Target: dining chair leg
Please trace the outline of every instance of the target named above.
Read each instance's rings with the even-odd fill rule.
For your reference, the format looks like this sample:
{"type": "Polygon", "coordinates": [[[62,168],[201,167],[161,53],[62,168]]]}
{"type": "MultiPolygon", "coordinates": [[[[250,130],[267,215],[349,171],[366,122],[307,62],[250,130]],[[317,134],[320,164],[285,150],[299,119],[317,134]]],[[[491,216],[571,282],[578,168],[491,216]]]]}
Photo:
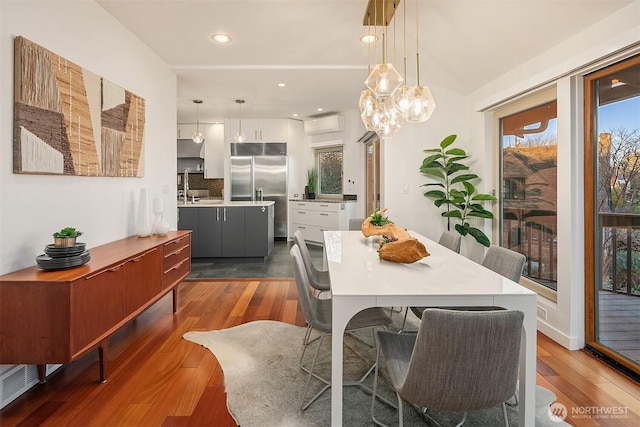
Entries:
{"type": "Polygon", "coordinates": [[[310,382],[312,376],[325,384],[325,386],[305,404],[303,404],[301,409],[304,411],[306,409],[325,391],[330,387],[330,383],[325,380],[313,372],[323,339],[327,334],[322,334],[319,340],[310,369],[307,370],[301,363],[301,369],[306,372],[308,372],[308,376],[302,396],[302,401],[304,402],[308,389],[310,382]]]}
{"type": "Polygon", "coordinates": [[[376,424],[383,427],[389,427],[381,422],[375,417],[375,406],[376,396],[378,377],[378,370],[380,353],[379,346],[377,351],[375,367],[374,372],[374,376],[372,392],[371,413],[372,421],[376,424]]]}
{"type": "Polygon", "coordinates": [[[407,318],[409,307],[405,307],[405,311],[403,320],[402,325],[400,331],[397,332],[399,333],[403,333],[404,331],[405,326],[407,318]]]}
{"type": "Polygon", "coordinates": [[[502,411],[505,423],[505,427],[509,427],[509,422],[507,414],[506,405],[503,401],[502,405],[502,411]]]}

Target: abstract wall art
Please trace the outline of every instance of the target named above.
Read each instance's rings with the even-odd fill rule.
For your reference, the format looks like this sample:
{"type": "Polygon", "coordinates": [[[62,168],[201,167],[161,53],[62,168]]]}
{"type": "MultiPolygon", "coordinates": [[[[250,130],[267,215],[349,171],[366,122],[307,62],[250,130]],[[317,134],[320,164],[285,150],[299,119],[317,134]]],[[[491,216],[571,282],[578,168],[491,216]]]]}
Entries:
{"type": "Polygon", "coordinates": [[[22,37],[16,37],[14,43],[15,52],[14,89],[14,173],[29,174],[52,174],[89,176],[140,177],[144,175],[144,146],[145,100],[130,92],[46,49],[22,37]]]}

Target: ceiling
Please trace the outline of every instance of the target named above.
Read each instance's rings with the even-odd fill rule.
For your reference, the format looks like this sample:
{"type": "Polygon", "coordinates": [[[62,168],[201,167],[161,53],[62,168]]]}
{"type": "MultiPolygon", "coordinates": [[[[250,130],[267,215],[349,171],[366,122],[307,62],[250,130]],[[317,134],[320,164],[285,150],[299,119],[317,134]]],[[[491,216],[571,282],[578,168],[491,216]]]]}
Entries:
{"type": "MultiPolygon", "coordinates": [[[[291,117],[295,112],[300,119],[357,108],[358,98],[368,71],[368,47],[358,39],[370,30],[362,24],[368,0],[96,0],[99,4],[162,58],[177,75],[177,122],[194,122],[196,113],[194,99],[203,99],[199,113],[201,123],[239,117],[238,106],[234,101],[240,98],[247,100],[242,109],[242,117],[291,117]],[[232,36],[232,42],[224,45],[212,42],[210,36],[219,31],[232,36]],[[277,87],[281,81],[286,87],[277,87]]],[[[387,56],[402,74],[403,36],[406,32],[407,80],[410,85],[415,85],[416,49],[420,53],[420,83],[437,85],[464,94],[468,94],[511,69],[615,12],[634,0],[419,0],[419,49],[416,48],[415,0],[407,0],[407,26],[403,25],[403,2],[396,13],[395,38],[392,23],[388,28],[387,56]]],[[[372,63],[381,62],[382,41],[379,41],[371,58],[372,63]]],[[[374,30],[381,40],[382,26],[374,30]]]]}

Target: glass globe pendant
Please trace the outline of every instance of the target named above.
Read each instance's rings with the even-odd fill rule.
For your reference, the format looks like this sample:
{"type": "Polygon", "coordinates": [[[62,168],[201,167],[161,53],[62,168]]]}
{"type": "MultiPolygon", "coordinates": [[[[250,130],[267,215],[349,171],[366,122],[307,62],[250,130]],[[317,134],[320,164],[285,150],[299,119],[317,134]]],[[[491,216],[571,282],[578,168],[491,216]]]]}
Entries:
{"type": "Polygon", "coordinates": [[[435,101],[428,86],[415,86],[409,89],[408,99],[410,104],[406,118],[408,122],[416,123],[425,121],[429,119],[436,107],[435,101]]]}
{"type": "Polygon", "coordinates": [[[381,64],[377,64],[372,71],[365,82],[365,85],[374,92],[377,97],[389,96],[403,83],[403,79],[391,63],[383,63],[381,64]]]}
{"type": "Polygon", "coordinates": [[[192,134],[192,139],[195,143],[200,144],[204,142],[205,138],[202,132],[199,131],[199,105],[203,103],[203,101],[198,99],[192,101],[196,104],[196,113],[197,117],[196,124],[196,131],[192,134]]]}
{"type": "Polygon", "coordinates": [[[241,107],[244,102],[245,104],[245,99],[238,99],[234,101],[238,104],[239,112],[239,125],[238,130],[234,136],[234,140],[239,143],[245,142],[246,138],[246,137],[243,131],[242,130],[242,119],[241,121],[242,114],[241,107]]]}

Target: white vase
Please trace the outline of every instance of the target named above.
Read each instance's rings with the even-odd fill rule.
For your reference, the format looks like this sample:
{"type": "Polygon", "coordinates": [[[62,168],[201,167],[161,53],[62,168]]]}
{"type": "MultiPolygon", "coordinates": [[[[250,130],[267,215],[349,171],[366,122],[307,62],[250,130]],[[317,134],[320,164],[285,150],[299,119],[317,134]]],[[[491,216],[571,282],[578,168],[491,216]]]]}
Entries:
{"type": "Polygon", "coordinates": [[[164,213],[164,208],[163,199],[160,197],[155,197],[153,200],[153,211],[155,215],[155,219],[153,223],[153,231],[157,234],[161,236],[165,236],[168,232],[170,227],[168,222],[164,218],[163,211],[164,213]]]}
{"type": "Polygon", "coordinates": [[[152,227],[150,211],[150,206],[148,193],[146,188],[142,188],[140,192],[137,215],[136,226],[136,234],[141,237],[146,237],[151,235],[153,230],[152,227]]]}

